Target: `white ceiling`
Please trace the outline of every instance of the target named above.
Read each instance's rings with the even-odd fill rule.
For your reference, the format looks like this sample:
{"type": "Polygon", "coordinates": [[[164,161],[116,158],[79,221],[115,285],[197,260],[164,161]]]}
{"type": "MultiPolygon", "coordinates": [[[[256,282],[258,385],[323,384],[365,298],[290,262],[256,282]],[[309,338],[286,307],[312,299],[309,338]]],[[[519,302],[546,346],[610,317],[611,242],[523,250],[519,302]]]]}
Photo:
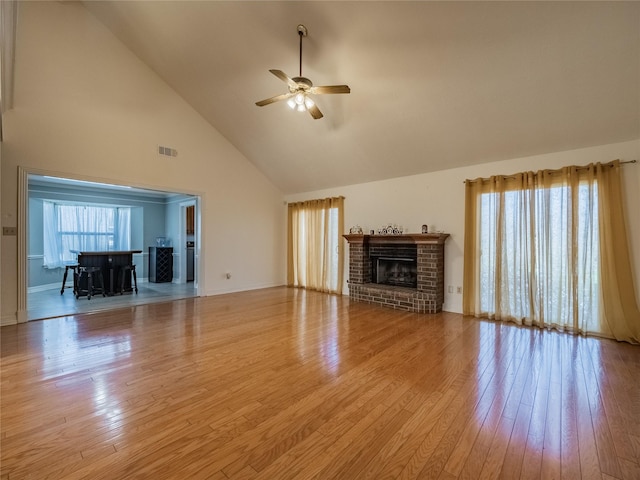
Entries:
{"type": "Polygon", "coordinates": [[[409,175],[473,164],[636,139],[640,137],[640,2],[354,2],[134,1],[86,1],[86,7],[286,194],[409,175]],[[303,74],[317,85],[349,84],[352,94],[316,96],[316,100],[325,117],[314,121],[309,114],[290,111],[284,102],[259,108],[254,102],[286,91],[286,85],[267,71],[278,68],[292,77],[298,75],[298,23],[310,30],[303,42],[303,74]]]}

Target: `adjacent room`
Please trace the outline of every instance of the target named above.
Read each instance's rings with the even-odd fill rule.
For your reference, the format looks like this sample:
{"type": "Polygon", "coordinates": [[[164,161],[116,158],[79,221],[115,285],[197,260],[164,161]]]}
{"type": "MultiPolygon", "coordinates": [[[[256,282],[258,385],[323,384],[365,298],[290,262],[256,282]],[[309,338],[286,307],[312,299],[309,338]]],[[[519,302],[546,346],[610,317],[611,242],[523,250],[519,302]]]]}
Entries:
{"type": "Polygon", "coordinates": [[[80,313],[86,313],[168,300],[197,296],[195,257],[196,232],[195,225],[197,197],[186,195],[135,188],[129,186],[101,184],[51,176],[30,175],[28,182],[28,213],[27,321],[80,313]],[[81,289],[78,284],[82,259],[79,251],[108,252],[102,259],[108,263],[100,271],[92,274],[92,289],[87,289],[87,277],[80,279],[81,289]],[[134,267],[128,271],[113,266],[115,252],[128,252],[126,264],[134,267]]]}
{"type": "Polygon", "coordinates": [[[629,1],[470,2],[390,1],[5,1],[0,2],[0,136],[2,240],[0,255],[0,478],[92,479],[165,478],[256,479],[585,478],[640,479],[640,97],[640,3],[629,1]]]}

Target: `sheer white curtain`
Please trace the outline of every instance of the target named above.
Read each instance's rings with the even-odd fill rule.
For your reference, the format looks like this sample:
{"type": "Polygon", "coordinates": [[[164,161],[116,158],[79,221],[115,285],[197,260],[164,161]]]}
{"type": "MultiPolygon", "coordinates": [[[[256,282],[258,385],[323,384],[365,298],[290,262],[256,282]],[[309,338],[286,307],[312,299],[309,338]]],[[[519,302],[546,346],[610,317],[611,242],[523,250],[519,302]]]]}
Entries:
{"type": "Polygon", "coordinates": [[[62,256],[61,236],[58,235],[55,204],[53,202],[43,201],[43,237],[44,243],[43,247],[44,263],[44,268],[56,268],[64,265],[65,261],[71,261],[70,257],[65,260],[62,256]]]}
{"type": "Polygon", "coordinates": [[[114,250],[129,250],[131,243],[131,208],[127,207],[118,207],[115,213],[116,217],[115,240],[114,250]]]}
{"type": "Polygon", "coordinates": [[[598,331],[599,294],[598,239],[597,184],[589,185],[578,185],[577,195],[567,186],[556,186],[545,188],[481,194],[479,203],[480,279],[480,309],[487,317],[510,320],[520,323],[539,324],[583,332],[598,331]]]}
{"type": "Polygon", "coordinates": [[[131,242],[131,209],[127,207],[117,207],[94,205],[67,204],[43,201],[44,268],[57,268],[76,260],[75,251],[94,251],[129,250],[131,242]]]}

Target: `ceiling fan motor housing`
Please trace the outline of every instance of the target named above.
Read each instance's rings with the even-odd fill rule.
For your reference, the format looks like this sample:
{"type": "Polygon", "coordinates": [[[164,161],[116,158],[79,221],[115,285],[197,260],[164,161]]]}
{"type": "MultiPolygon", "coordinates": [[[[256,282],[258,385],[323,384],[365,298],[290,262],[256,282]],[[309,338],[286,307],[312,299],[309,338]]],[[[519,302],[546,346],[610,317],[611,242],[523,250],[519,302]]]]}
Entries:
{"type": "Polygon", "coordinates": [[[295,77],[291,79],[293,80],[293,82],[297,83],[299,88],[298,89],[306,90],[310,89],[313,85],[310,79],[303,77],[295,77]]]}

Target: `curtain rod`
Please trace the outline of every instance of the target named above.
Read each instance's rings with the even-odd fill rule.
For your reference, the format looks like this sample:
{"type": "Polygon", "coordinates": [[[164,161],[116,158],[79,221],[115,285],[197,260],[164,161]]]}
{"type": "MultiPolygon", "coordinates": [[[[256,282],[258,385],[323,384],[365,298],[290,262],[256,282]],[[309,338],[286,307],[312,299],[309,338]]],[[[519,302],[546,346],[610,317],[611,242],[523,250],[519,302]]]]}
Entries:
{"type": "MultiPolygon", "coordinates": [[[[622,165],[623,164],[636,164],[638,160],[634,159],[632,160],[626,161],[622,161],[618,162],[622,165]]],[[[501,175],[502,177],[509,178],[515,178],[514,176],[510,175],[501,175]]],[[[476,182],[476,180],[471,179],[469,180],[464,180],[463,183],[464,184],[467,182],[476,182]]],[[[578,169],[583,169],[588,167],[578,167],[578,169]]],[[[484,180],[488,180],[486,179],[481,179],[484,180]]]]}

